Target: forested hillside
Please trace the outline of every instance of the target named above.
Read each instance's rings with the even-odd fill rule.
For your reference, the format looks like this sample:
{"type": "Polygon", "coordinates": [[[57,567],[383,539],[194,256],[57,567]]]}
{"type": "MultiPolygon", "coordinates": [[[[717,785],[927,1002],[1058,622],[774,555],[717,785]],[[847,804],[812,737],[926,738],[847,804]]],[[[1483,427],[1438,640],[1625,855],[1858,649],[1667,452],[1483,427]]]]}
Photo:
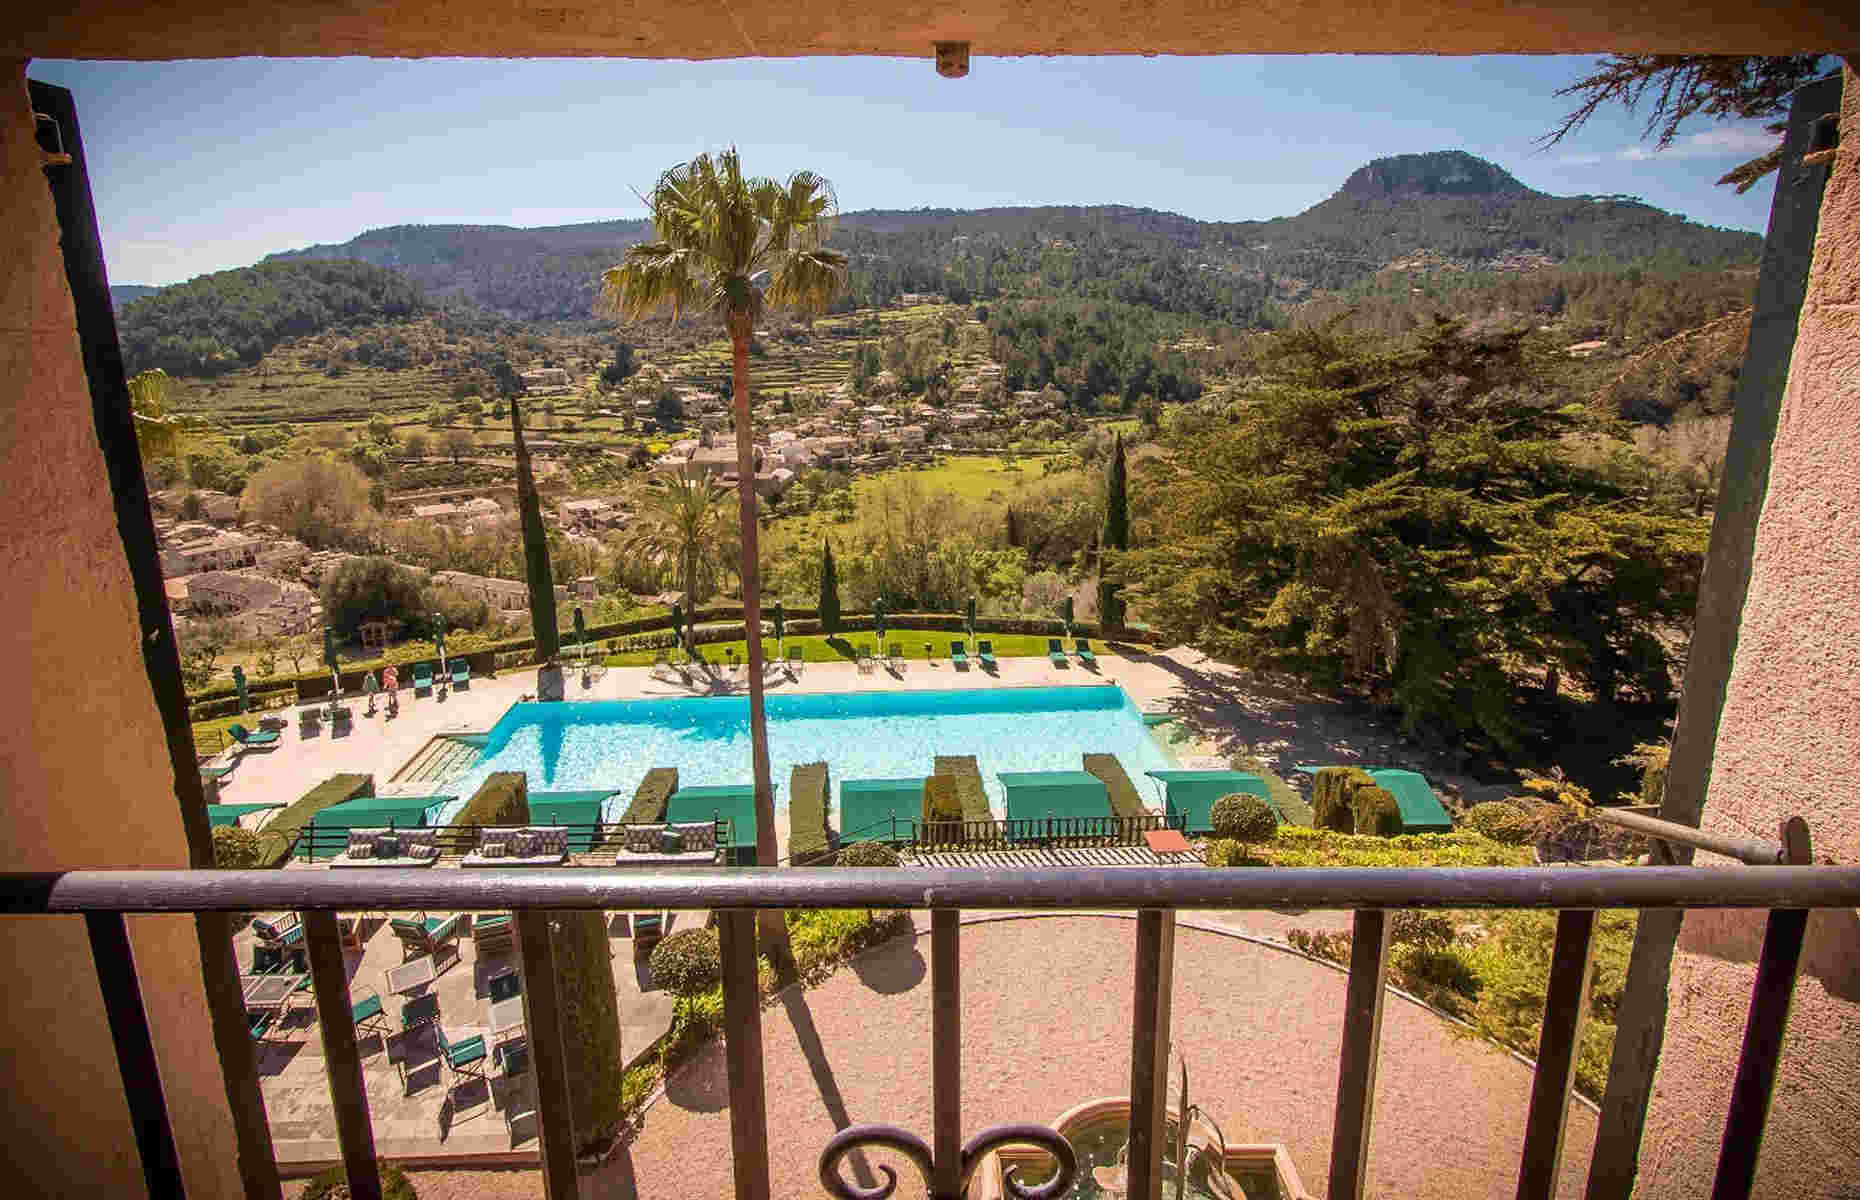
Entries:
{"type": "Polygon", "coordinates": [[[204,275],[128,303],[117,320],[125,361],[130,373],[157,367],[177,375],[210,376],[255,363],[285,338],[312,335],[337,327],[356,327],[417,315],[428,308],[420,287],[396,272],[357,262],[262,263],[256,266],[204,275]]]}
{"type": "MultiPolygon", "coordinates": [[[[1753,268],[1761,245],[1757,235],[1703,227],[1626,197],[1556,197],[1529,189],[1500,168],[1459,150],[1379,159],[1351,173],[1335,195],[1297,216],[1250,222],[1205,222],[1157,210],[1119,206],[854,211],[841,215],[833,241],[852,261],[838,311],[891,304],[904,292],[938,292],[957,302],[1057,298],[1136,306],[1210,322],[1263,329],[1285,324],[1312,299],[1394,297],[1406,308],[1511,280],[1557,273],[1524,307],[1556,315],[1555,287],[1591,294],[1597,276],[1616,281],[1632,270],[1651,275],[1649,297],[1672,290],[1747,292],[1749,281],[1722,283],[1725,269],[1753,268]]],[[[518,320],[588,320],[596,275],[651,232],[638,220],[528,229],[494,226],[401,226],[370,231],[348,242],[281,253],[267,261],[352,259],[398,270],[437,300],[466,302],[518,320]]],[[[1599,328],[1625,329],[1628,311],[1654,302],[1613,285],[1594,306],[1599,328]]],[[[1692,304],[1671,320],[1639,320],[1648,336],[1659,337],[1729,310],[1716,302],[1692,304]]]]}

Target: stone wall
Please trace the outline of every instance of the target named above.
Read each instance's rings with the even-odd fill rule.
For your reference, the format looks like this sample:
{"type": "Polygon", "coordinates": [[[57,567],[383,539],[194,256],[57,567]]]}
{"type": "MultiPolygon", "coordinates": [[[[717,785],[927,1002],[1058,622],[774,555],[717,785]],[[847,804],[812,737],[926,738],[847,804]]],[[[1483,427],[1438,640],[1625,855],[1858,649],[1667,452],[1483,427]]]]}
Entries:
{"type": "MultiPolygon", "coordinates": [[[[186,867],[188,857],[163,730],[143,665],[133,591],[94,424],[53,203],[35,143],[22,61],[0,61],[0,474],[7,499],[0,516],[0,654],[8,666],[0,749],[0,871],[46,871],[82,867],[186,867]]],[[[0,993],[0,1094],[7,1098],[3,1154],[10,1185],[25,1195],[142,1195],[141,1169],[82,917],[19,917],[0,920],[0,958],[10,969],[0,993]]],[[[129,920],[130,931],[187,1188],[197,1196],[239,1193],[231,1123],[205,1008],[198,942],[191,917],[140,917],[129,920]]]]}
{"type": "MultiPolygon", "coordinates": [[[[1860,81],[1850,69],[1844,80],[1843,142],[1826,189],[1811,273],[1778,426],[1736,655],[1726,692],[1702,823],[1707,830],[1775,838],[1781,819],[1798,813],[1810,823],[1817,862],[1860,864],[1860,598],[1860,81]]],[[[1672,971],[1666,1032],[1640,1165],[1639,1196],[1690,1197],[1709,1193],[1764,925],[1761,912],[1688,914],[1672,971]]],[[[1852,910],[1814,914],[1757,1179],[1757,1195],[1769,1198],[1850,1195],[1860,1172],[1860,920],[1852,910]]]]}

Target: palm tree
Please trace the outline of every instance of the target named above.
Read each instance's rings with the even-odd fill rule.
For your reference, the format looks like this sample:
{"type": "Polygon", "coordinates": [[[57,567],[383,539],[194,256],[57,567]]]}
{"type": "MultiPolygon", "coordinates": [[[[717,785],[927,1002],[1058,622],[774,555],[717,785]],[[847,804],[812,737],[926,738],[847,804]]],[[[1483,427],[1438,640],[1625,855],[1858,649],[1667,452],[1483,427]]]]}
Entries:
{"type": "Polygon", "coordinates": [[[143,457],[151,459],[176,455],[179,449],[179,432],[184,426],[184,419],[169,409],[170,377],[162,369],[157,368],[141,372],[127,381],[132,399],[132,411],[139,444],[143,457]]]}
{"type": "Polygon", "coordinates": [[[701,596],[734,561],[738,533],[727,503],[728,491],[700,472],[667,471],[655,476],[637,514],[620,540],[622,550],[672,574],[688,608],[695,607],[701,596]]]}
{"type": "MultiPolygon", "coordinates": [[[[599,296],[604,309],[633,320],[669,307],[674,319],[686,309],[715,315],[732,340],[734,425],[737,443],[743,596],[749,666],[751,727],[757,822],[757,861],[769,865],[777,860],[764,702],[753,438],[748,353],[752,332],[768,307],[823,312],[845,281],[846,257],[824,246],[837,205],[830,183],[812,172],[800,171],[783,181],[745,176],[733,147],[717,155],[704,154],[664,172],[646,200],[659,239],[629,248],[624,263],[603,274],[599,296]]],[[[761,924],[765,939],[778,942],[786,933],[780,912],[770,911],[761,924]]]]}

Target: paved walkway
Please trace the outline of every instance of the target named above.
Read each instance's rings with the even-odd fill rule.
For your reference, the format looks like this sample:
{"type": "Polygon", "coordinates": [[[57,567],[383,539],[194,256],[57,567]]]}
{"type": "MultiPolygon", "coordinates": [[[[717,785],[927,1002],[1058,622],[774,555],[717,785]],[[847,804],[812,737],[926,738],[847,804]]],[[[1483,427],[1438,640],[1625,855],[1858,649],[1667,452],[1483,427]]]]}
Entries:
{"type": "MultiPolygon", "coordinates": [[[[1077,1101],[1128,1092],[1132,925],[1127,919],[1047,916],[966,925],[962,937],[964,1135],[1008,1120],[1049,1122],[1077,1101]]],[[[1290,954],[1212,933],[1183,928],[1177,942],[1173,1048],[1189,1065],[1192,1100],[1214,1114],[1230,1144],[1283,1142],[1308,1188],[1321,1196],[1327,1170],[1345,976],[1290,954]]],[[[881,946],[810,992],[788,991],[762,1016],[774,1195],[817,1196],[816,1156],[831,1132],[849,1123],[877,1121],[931,1134],[928,940],[918,937],[881,946]]],[[[1431,1012],[1391,994],[1385,1012],[1370,1173],[1370,1195],[1470,1200],[1514,1195],[1531,1070],[1504,1051],[1461,1035],[1431,1012]]],[[[584,1196],[730,1196],[728,1092],[721,1047],[713,1044],[670,1080],[633,1143],[582,1184],[584,1196]]],[[[533,1171],[422,1172],[415,1179],[423,1198],[541,1196],[540,1175],[533,1171]]],[[[1572,1104],[1559,1196],[1580,1196],[1597,1124],[1592,1109],[1572,1104]]],[[[900,1171],[899,1197],[925,1194],[909,1163],[875,1152],[864,1157],[865,1185],[886,1162],[900,1171]]]]}

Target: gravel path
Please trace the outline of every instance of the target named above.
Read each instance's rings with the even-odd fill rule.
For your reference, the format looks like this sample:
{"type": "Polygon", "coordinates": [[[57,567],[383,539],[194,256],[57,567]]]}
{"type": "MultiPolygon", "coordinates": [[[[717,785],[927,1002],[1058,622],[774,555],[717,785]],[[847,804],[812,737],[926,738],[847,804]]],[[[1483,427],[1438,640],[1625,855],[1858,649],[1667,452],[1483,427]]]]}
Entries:
{"type": "MultiPolygon", "coordinates": [[[[1051,916],[964,926],[964,1136],[1001,1121],[1049,1121],[1078,1101],[1128,1092],[1133,923],[1127,919],[1051,916]]],[[[1344,975],[1281,951],[1184,927],[1177,938],[1174,1045],[1189,1064],[1192,1098],[1214,1114],[1230,1143],[1284,1142],[1309,1190],[1321,1196],[1327,1171],[1344,975]]],[[[819,1196],[815,1156],[832,1131],[850,1122],[886,1121],[930,1137],[930,1030],[927,938],[894,940],[807,993],[787,992],[763,1016],[773,1194],[784,1197],[819,1196]]],[[[1513,1195],[1531,1075],[1525,1064],[1393,995],[1385,1010],[1370,1176],[1370,1194],[1452,1200],[1513,1195]]],[[[727,1092],[721,1048],[713,1044],[673,1077],[633,1144],[582,1184],[584,1196],[728,1197],[731,1193],[727,1092]]],[[[541,1196],[540,1174],[534,1171],[422,1172],[415,1177],[422,1198],[541,1196]]],[[[1572,1104],[1560,1195],[1580,1196],[1596,1126],[1592,1110],[1572,1104]]],[[[1334,925],[1339,914],[1265,920],[1270,914],[1206,914],[1217,921],[1272,935],[1297,924],[1334,925]]],[[[900,1168],[899,1197],[924,1195],[910,1165],[876,1152],[865,1157],[863,1184],[881,1162],[900,1168]]]]}

